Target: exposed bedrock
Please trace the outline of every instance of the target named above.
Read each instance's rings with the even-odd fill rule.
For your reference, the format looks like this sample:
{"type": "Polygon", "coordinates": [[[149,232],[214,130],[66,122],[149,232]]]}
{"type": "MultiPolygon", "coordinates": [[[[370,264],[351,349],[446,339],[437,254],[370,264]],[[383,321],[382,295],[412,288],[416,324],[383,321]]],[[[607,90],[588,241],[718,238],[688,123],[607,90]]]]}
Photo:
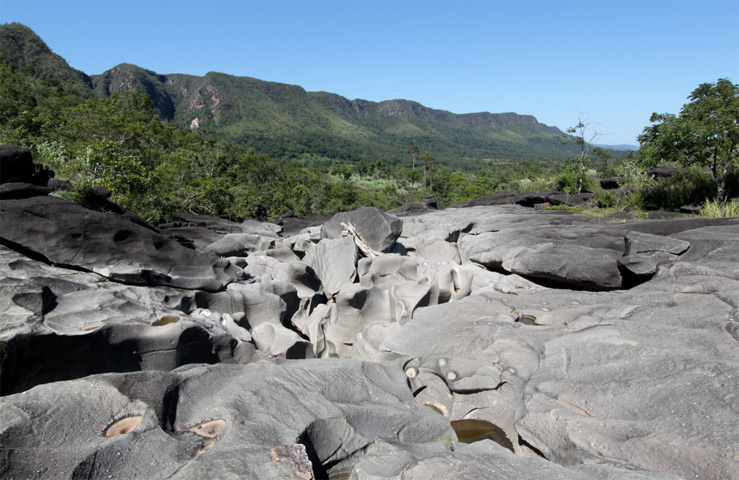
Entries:
{"type": "Polygon", "coordinates": [[[114,281],[140,285],[162,285],[191,289],[218,290],[237,279],[237,269],[227,261],[203,252],[187,248],[176,241],[163,236],[154,231],[118,215],[89,210],[73,202],[53,197],[44,196],[18,200],[4,200],[0,206],[1,239],[3,244],[28,253],[56,265],[93,271],[114,281]]]}
{"type": "Polygon", "coordinates": [[[300,479],[325,478],[326,472],[348,473],[370,446],[378,442],[402,445],[438,443],[450,451],[455,435],[447,420],[416,403],[404,383],[405,375],[398,364],[361,363],[348,360],[324,360],[283,363],[264,361],[249,365],[188,366],[174,371],[97,375],[83,379],[40,386],[23,394],[7,396],[0,401],[0,431],[2,458],[11,460],[3,464],[3,475],[12,478],[150,478],[221,478],[300,479]]]}
{"type": "MultiPolygon", "coordinates": [[[[289,235],[269,222],[236,222],[183,213],[157,230],[117,207],[101,211],[44,195],[2,201],[0,261],[0,474],[4,478],[273,478],[378,480],[420,478],[499,479],[508,478],[608,479],[737,478],[739,452],[739,219],[690,218],[628,222],[504,205],[435,210],[429,203],[398,210],[402,219],[369,209],[338,216],[324,223],[290,221],[289,235]],[[341,222],[357,229],[343,233],[341,222]]],[[[44,169],[26,165],[19,169],[26,179],[44,169]]],[[[491,197],[476,203],[491,204],[504,200],[491,197]]]]}

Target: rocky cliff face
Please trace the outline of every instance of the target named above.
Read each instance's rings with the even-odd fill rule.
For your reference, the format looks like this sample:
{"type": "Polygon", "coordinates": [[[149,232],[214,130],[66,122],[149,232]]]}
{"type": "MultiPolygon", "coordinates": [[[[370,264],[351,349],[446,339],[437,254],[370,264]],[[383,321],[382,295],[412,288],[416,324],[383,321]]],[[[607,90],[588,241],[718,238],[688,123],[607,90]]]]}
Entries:
{"type": "Polygon", "coordinates": [[[435,210],[432,205],[413,205],[389,214],[366,208],[298,228],[255,221],[236,222],[180,213],[175,222],[154,228],[102,201],[94,211],[46,194],[48,190],[6,187],[41,181],[28,153],[5,146],[1,151],[3,191],[15,192],[0,203],[0,470],[6,478],[330,478],[371,479],[431,478],[494,479],[523,478],[613,479],[735,478],[739,425],[736,409],[739,327],[739,218],[716,220],[693,218],[627,222],[546,212],[513,204],[435,210]]]}

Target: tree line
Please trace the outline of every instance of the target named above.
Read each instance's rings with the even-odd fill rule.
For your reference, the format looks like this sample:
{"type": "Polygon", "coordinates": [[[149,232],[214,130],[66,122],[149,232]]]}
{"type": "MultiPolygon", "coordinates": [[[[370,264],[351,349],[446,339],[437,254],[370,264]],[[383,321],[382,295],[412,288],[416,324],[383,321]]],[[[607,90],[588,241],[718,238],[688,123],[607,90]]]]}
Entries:
{"type": "MultiPolygon", "coordinates": [[[[601,205],[617,206],[620,202],[647,205],[662,187],[639,180],[638,169],[666,162],[694,169],[685,175],[683,190],[694,189],[690,195],[672,199],[674,204],[696,195],[723,200],[736,193],[736,177],[739,107],[738,86],[724,79],[697,87],[679,115],[655,114],[639,139],[642,149],[624,158],[602,149],[584,151],[577,159],[555,166],[532,162],[487,161],[474,171],[460,171],[437,163],[433,152],[424,152],[411,144],[404,164],[365,160],[353,164],[323,155],[299,155],[290,160],[277,159],[262,151],[243,147],[221,136],[180,128],[158,116],[150,99],[144,94],[126,92],[107,98],[89,98],[63,83],[50,81],[31,69],[0,65],[0,142],[31,148],[37,161],[51,167],[59,177],[71,180],[76,190],[62,194],[83,202],[91,188],[102,185],[112,192],[112,200],[153,223],[166,220],[169,212],[181,211],[233,218],[332,213],[371,204],[385,210],[431,195],[446,206],[496,192],[559,188],[572,193],[582,189],[595,191],[601,205]],[[643,183],[627,197],[616,199],[598,190],[595,177],[629,172],[628,181],[643,183]]],[[[584,132],[576,127],[569,136],[579,144],[584,132]]]]}

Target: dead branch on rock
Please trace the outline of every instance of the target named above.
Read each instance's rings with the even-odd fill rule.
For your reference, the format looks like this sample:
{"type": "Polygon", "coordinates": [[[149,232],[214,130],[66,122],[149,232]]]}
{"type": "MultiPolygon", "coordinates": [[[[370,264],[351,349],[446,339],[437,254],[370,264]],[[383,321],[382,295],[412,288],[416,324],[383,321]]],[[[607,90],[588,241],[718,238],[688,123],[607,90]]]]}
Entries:
{"type": "Polygon", "coordinates": [[[380,255],[380,253],[372,249],[367,243],[364,239],[359,231],[350,223],[343,223],[342,221],[341,225],[343,228],[342,235],[345,236],[351,235],[354,239],[355,244],[359,249],[365,257],[372,258],[380,255]]]}

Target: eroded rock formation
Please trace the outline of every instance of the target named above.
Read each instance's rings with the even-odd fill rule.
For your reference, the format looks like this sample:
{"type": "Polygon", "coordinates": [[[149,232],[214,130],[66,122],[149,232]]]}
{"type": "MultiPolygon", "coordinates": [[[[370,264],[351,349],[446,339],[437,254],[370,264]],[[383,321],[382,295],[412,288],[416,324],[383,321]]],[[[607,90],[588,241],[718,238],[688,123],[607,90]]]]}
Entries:
{"type": "MultiPolygon", "coordinates": [[[[181,214],[174,223],[154,228],[121,210],[96,211],[47,194],[49,189],[25,189],[22,197],[3,197],[0,218],[0,474],[5,478],[349,478],[354,480],[427,478],[496,479],[519,478],[606,479],[734,478],[739,464],[739,256],[739,219],[676,219],[627,222],[492,203],[442,210],[424,207],[401,209],[403,218],[365,208],[285,235],[278,225],[255,221],[238,222],[181,214]],[[341,237],[340,223],[351,223],[378,255],[365,258],[352,237],[341,237]]],[[[13,164],[27,156],[8,150],[14,158],[3,160],[3,185],[27,183],[42,170],[13,164]]]]}

